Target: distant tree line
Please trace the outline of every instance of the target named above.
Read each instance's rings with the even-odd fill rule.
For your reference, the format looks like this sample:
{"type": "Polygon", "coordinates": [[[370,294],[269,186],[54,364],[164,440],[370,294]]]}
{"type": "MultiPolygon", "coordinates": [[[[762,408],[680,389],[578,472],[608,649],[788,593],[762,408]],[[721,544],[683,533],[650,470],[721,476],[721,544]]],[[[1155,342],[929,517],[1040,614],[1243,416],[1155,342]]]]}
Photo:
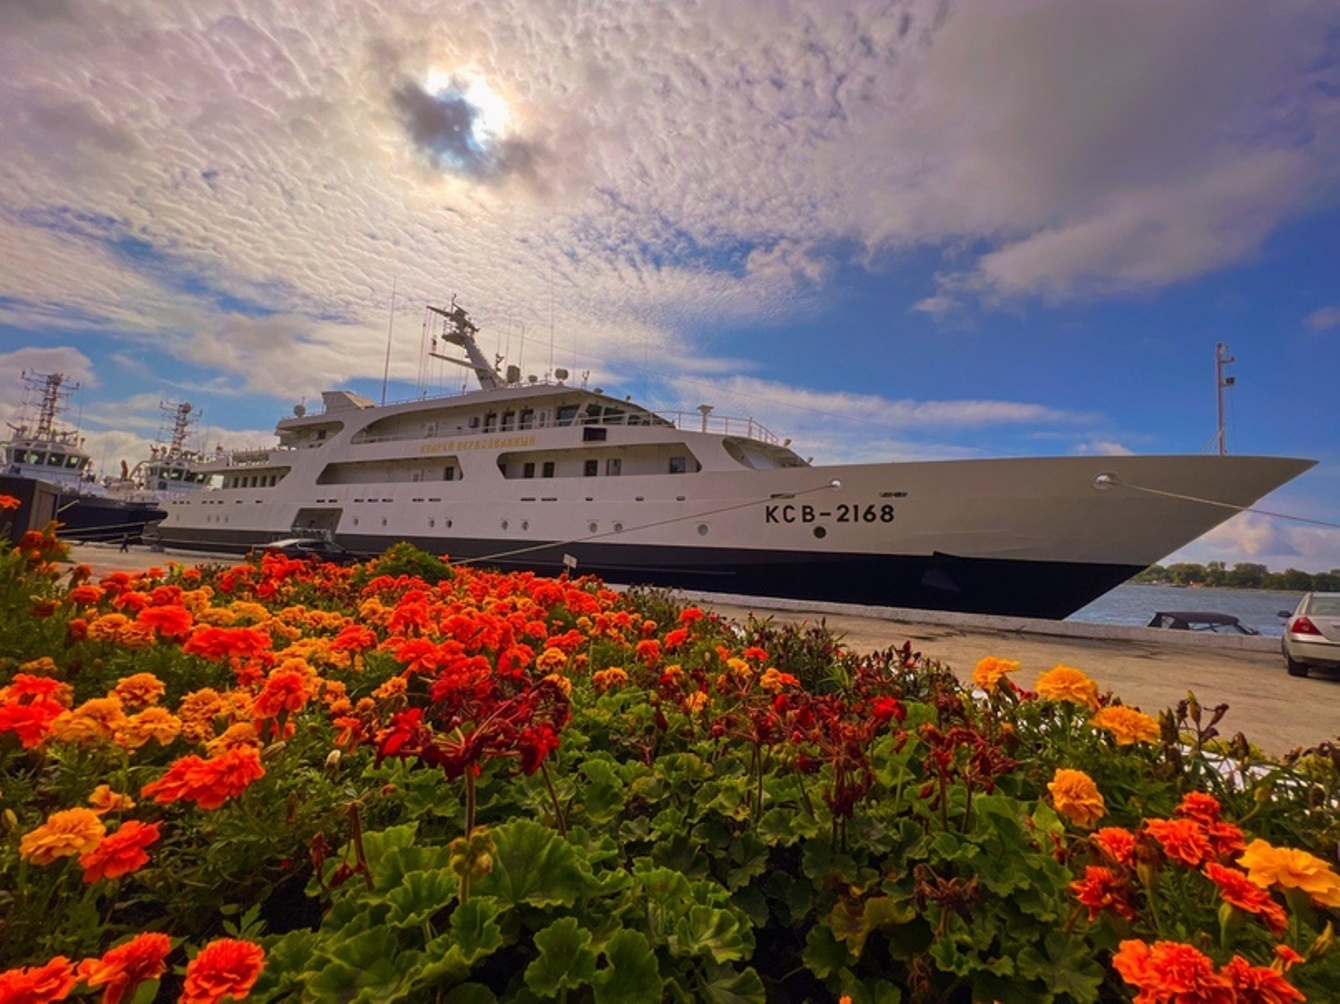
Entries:
{"type": "Polygon", "coordinates": [[[1134,582],[1169,585],[1256,589],[1301,592],[1315,591],[1340,592],[1340,568],[1327,572],[1311,573],[1290,568],[1282,572],[1271,572],[1265,565],[1245,562],[1234,564],[1230,570],[1222,561],[1212,561],[1204,565],[1192,563],[1175,563],[1168,566],[1154,565],[1134,577],[1134,582]]]}

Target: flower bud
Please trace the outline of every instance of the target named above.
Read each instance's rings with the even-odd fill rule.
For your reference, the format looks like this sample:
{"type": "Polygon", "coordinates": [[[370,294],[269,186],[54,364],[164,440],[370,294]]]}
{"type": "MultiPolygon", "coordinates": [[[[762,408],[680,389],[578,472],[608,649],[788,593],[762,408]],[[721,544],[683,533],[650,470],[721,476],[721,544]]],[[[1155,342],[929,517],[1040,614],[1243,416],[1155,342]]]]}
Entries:
{"type": "Polygon", "coordinates": [[[1318,958],[1329,952],[1335,943],[1334,922],[1328,921],[1323,931],[1314,941],[1306,953],[1308,959],[1318,958]]]}

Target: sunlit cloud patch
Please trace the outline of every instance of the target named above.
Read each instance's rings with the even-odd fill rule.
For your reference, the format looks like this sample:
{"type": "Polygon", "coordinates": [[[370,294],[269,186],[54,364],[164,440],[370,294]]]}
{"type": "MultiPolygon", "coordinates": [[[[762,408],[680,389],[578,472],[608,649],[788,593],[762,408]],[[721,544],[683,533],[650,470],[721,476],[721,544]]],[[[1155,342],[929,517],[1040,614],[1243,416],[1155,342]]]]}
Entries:
{"type": "Polygon", "coordinates": [[[393,93],[393,102],[408,136],[418,151],[438,170],[483,180],[494,179],[527,170],[534,160],[532,149],[513,132],[514,120],[506,101],[483,78],[469,74],[431,71],[423,82],[406,81],[393,93]]]}

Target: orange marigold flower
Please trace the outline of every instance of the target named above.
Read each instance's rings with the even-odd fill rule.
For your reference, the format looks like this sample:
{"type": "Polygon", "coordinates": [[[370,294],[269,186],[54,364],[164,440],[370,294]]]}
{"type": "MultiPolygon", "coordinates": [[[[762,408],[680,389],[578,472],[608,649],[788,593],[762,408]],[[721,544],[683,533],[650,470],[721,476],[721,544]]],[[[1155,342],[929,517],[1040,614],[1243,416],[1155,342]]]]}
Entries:
{"type": "Polygon", "coordinates": [[[134,808],[136,803],[126,795],[115,792],[106,784],[99,784],[89,796],[88,802],[93,811],[100,816],[113,812],[127,811],[134,808]]]}
{"type": "Polygon", "coordinates": [[[652,665],[660,659],[661,651],[659,643],[654,639],[644,639],[637,642],[634,651],[637,658],[648,666],[652,665]]]}
{"type": "Polygon", "coordinates": [[[105,591],[99,586],[89,583],[85,583],[71,589],[67,595],[68,599],[75,604],[90,606],[99,603],[105,595],[105,591]]]}
{"type": "Polygon", "coordinates": [[[93,641],[113,642],[118,639],[122,630],[131,623],[129,618],[120,613],[112,613],[94,618],[87,626],[87,637],[93,641]]]}
{"type": "Polygon", "coordinates": [[[1015,672],[1021,667],[1018,661],[1000,659],[993,656],[988,656],[979,661],[975,667],[972,678],[974,686],[989,692],[993,690],[1000,681],[1006,678],[1008,674],[1015,672]]]}
{"type": "Polygon", "coordinates": [[[1275,957],[1270,966],[1278,972],[1286,972],[1294,965],[1304,961],[1305,957],[1287,945],[1281,944],[1274,947],[1275,957]]]}
{"type": "Polygon", "coordinates": [[[591,682],[596,691],[602,694],[613,688],[625,685],[628,680],[628,673],[621,667],[611,667],[592,674],[591,682]]]}
{"type": "Polygon", "coordinates": [[[75,966],[64,956],[57,956],[43,966],[23,967],[0,972],[0,1001],[18,1004],[45,1004],[65,999],[78,982],[75,973],[75,966]]]}
{"type": "Polygon", "coordinates": [[[147,932],[136,936],[126,943],[108,950],[101,958],[85,960],[78,965],[78,978],[92,989],[104,987],[102,1004],[119,1004],[122,1000],[132,997],[137,987],[143,982],[159,978],[166,970],[165,960],[171,949],[171,941],[165,933],[147,932]]]}
{"type": "Polygon", "coordinates": [[[687,642],[690,635],[689,630],[685,627],[680,627],[667,632],[663,639],[665,651],[671,651],[681,646],[687,642]]]}
{"type": "Polygon", "coordinates": [[[118,730],[124,726],[127,720],[119,699],[112,697],[90,699],[52,722],[51,732],[54,738],[65,741],[80,742],[114,738],[118,730]]]}
{"type": "Polygon", "coordinates": [[[91,851],[103,840],[106,832],[105,827],[98,815],[90,809],[78,807],[53,812],[44,823],[22,837],[19,852],[21,857],[37,865],[47,865],[63,857],[71,857],[91,851]]]}
{"type": "Polygon", "coordinates": [[[1247,960],[1235,955],[1221,972],[1236,993],[1236,1001],[1248,1001],[1252,1004],[1293,1004],[1307,999],[1300,991],[1287,982],[1283,975],[1272,968],[1254,966],[1247,960]]]}
{"type": "Polygon", "coordinates": [[[13,510],[20,508],[22,504],[20,499],[11,495],[5,494],[0,494],[0,509],[13,510]]]}
{"type": "Polygon", "coordinates": [[[137,708],[155,704],[166,691],[165,685],[153,673],[142,672],[119,680],[112,692],[122,703],[124,707],[137,708]]]}
{"type": "Polygon", "coordinates": [[[135,621],[141,626],[153,629],[161,636],[167,638],[180,638],[189,634],[194,624],[194,618],[190,611],[180,604],[145,607],[138,614],[135,621]]]}
{"type": "Polygon", "coordinates": [[[1124,919],[1134,919],[1138,913],[1134,892],[1129,883],[1110,869],[1091,865],[1086,867],[1084,878],[1071,883],[1069,888],[1080,903],[1088,908],[1090,921],[1094,920],[1102,910],[1108,909],[1124,919]]]}
{"type": "Polygon", "coordinates": [[[1082,705],[1092,711],[1098,708],[1098,696],[1097,685],[1080,670],[1059,664],[1039,677],[1034,688],[1041,697],[1082,705]]]}
{"type": "Polygon", "coordinates": [[[558,687],[565,695],[571,694],[572,685],[571,681],[566,677],[558,673],[551,673],[543,678],[543,682],[551,683],[558,687]]]}
{"type": "Polygon", "coordinates": [[[1326,862],[1302,850],[1274,847],[1264,840],[1256,839],[1250,843],[1236,861],[1239,866],[1246,869],[1250,880],[1263,888],[1276,885],[1284,889],[1296,888],[1306,893],[1319,905],[1334,908],[1340,908],[1340,879],[1326,862]]]}
{"type": "Polygon", "coordinates": [[[1048,787],[1052,795],[1056,811],[1082,828],[1090,828],[1107,813],[1105,803],[1093,780],[1083,771],[1059,767],[1048,787]]]}
{"type": "Polygon", "coordinates": [[[1193,819],[1155,820],[1145,821],[1145,829],[1158,841],[1167,857],[1189,867],[1198,868],[1212,855],[1212,849],[1203,827],[1193,819]]]}
{"type": "Polygon", "coordinates": [[[1253,883],[1244,872],[1222,866],[1216,862],[1208,862],[1203,872],[1218,888],[1223,899],[1238,909],[1257,915],[1276,935],[1287,929],[1287,916],[1282,906],[1275,901],[1266,890],[1253,883]]]}
{"type": "Polygon", "coordinates": [[[1133,866],[1135,862],[1136,837],[1131,831],[1120,827],[1103,827],[1091,834],[1090,841],[1096,846],[1111,860],[1122,865],[1133,866]]]}
{"type": "Polygon", "coordinates": [[[260,742],[260,735],[256,724],[249,722],[238,722],[229,726],[217,737],[209,741],[205,747],[207,754],[212,757],[217,756],[228,750],[245,746],[256,748],[260,742]]]}
{"type": "Polygon", "coordinates": [[[800,680],[792,674],[781,672],[774,667],[770,667],[763,672],[757,683],[761,689],[770,693],[779,693],[785,686],[799,686],[800,680]]]}
{"type": "Polygon", "coordinates": [[[48,676],[41,676],[20,672],[15,674],[9,685],[0,689],[0,702],[13,703],[17,704],[37,700],[54,702],[68,707],[72,700],[72,689],[70,685],[48,676]]]}
{"type": "Polygon", "coordinates": [[[1139,989],[1134,1004],[1234,1004],[1235,998],[1229,980],[1215,972],[1212,961],[1192,946],[1178,942],[1158,941],[1151,946],[1139,940],[1121,941],[1117,954],[1113,956],[1112,965],[1128,984],[1139,989]]]}
{"type": "Polygon", "coordinates": [[[183,646],[183,651],[217,661],[227,658],[248,659],[270,650],[272,643],[270,635],[258,629],[248,627],[228,628],[213,626],[195,629],[183,646]]]}
{"type": "Polygon", "coordinates": [[[187,965],[183,990],[179,1000],[181,1004],[215,1004],[228,995],[239,1000],[247,995],[261,973],[264,962],[264,950],[258,945],[241,939],[217,939],[205,946],[187,965]]]}
{"type": "Polygon", "coordinates": [[[48,700],[36,700],[30,703],[14,703],[0,704],[0,733],[11,731],[15,733],[24,749],[31,749],[41,745],[53,731],[55,722],[68,712],[62,704],[48,700]]]}
{"type": "Polygon", "coordinates": [[[181,732],[181,721],[164,708],[158,707],[149,707],[135,715],[129,717],[123,727],[117,730],[114,741],[124,749],[137,749],[152,739],[157,741],[160,746],[166,746],[173,742],[181,732]]]}
{"type": "Polygon", "coordinates": [[[159,838],[158,823],[144,824],[136,820],[128,820],[92,850],[80,856],[79,862],[84,871],[83,882],[88,883],[117,878],[138,870],[150,860],[144,849],[159,838]]]}
{"type": "Polygon", "coordinates": [[[567,662],[567,656],[561,649],[554,647],[548,647],[535,660],[535,665],[538,670],[547,674],[563,667],[567,662]]]}
{"type": "Polygon", "coordinates": [[[1138,742],[1153,743],[1158,742],[1160,735],[1160,727],[1156,719],[1137,710],[1119,705],[1115,705],[1099,709],[1090,720],[1093,726],[1109,732],[1113,735],[1118,745],[1131,745],[1138,742]]]}
{"type": "Polygon", "coordinates": [[[270,718],[279,715],[282,711],[297,712],[305,706],[309,696],[309,675],[286,664],[270,672],[262,689],[253,704],[253,711],[259,718],[270,718]]]}
{"type": "Polygon", "coordinates": [[[1230,823],[1223,821],[1212,821],[1204,825],[1207,837],[1216,856],[1226,859],[1234,858],[1245,849],[1245,836],[1240,828],[1230,823]]]}
{"type": "Polygon", "coordinates": [[[195,755],[182,758],[173,763],[161,778],[144,786],[141,791],[142,796],[153,796],[156,802],[165,804],[181,800],[191,801],[208,810],[217,809],[229,799],[241,794],[256,780],[264,776],[265,772],[261,764],[259,752],[252,747],[240,745],[206,761],[195,755]]]}
{"type": "Polygon", "coordinates": [[[1188,817],[1205,824],[1217,821],[1221,818],[1221,806],[1217,799],[1206,793],[1193,791],[1186,794],[1174,811],[1176,815],[1188,817]]]}

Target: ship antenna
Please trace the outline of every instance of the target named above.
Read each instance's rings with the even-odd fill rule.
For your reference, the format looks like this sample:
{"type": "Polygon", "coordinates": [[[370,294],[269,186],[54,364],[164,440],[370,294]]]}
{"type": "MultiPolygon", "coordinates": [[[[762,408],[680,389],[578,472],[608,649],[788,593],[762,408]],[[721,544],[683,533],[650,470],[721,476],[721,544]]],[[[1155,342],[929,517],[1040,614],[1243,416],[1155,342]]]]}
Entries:
{"type": "Polygon", "coordinates": [[[1224,375],[1223,370],[1225,366],[1234,362],[1234,357],[1226,355],[1227,349],[1223,343],[1217,343],[1215,352],[1216,370],[1217,424],[1217,438],[1218,454],[1222,456],[1226,454],[1225,422],[1224,415],[1224,397],[1223,392],[1225,388],[1232,387],[1235,383],[1235,377],[1224,375]]]}
{"type": "Polygon", "coordinates": [[[393,288],[391,297],[390,314],[388,321],[388,330],[384,369],[384,375],[381,400],[382,406],[386,404],[387,387],[389,379],[389,366],[391,355],[392,339],[396,294],[397,277],[393,276],[393,288]]]}

